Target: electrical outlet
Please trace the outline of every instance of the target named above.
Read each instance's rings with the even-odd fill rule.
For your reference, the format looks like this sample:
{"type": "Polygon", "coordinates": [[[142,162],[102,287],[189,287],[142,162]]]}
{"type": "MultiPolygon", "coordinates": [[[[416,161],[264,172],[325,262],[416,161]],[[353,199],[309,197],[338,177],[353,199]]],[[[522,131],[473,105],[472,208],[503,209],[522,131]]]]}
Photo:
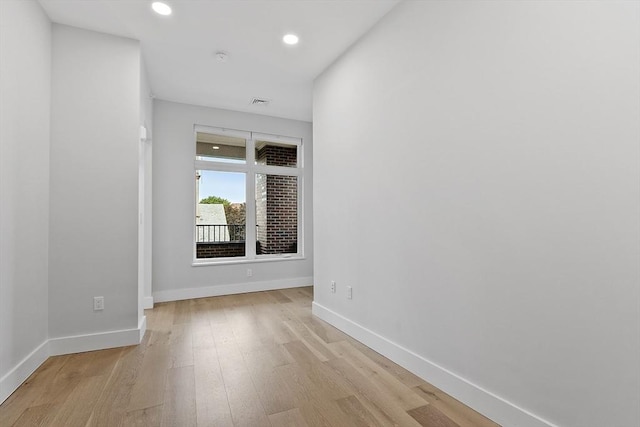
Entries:
{"type": "Polygon", "coordinates": [[[331,281],[331,285],[330,290],[331,288],[331,293],[336,293],[336,283],[335,281],[331,281]]]}
{"type": "Polygon", "coordinates": [[[352,287],[351,286],[347,286],[347,299],[352,299],[353,295],[352,291],[352,287]]]}
{"type": "Polygon", "coordinates": [[[247,275],[247,277],[252,277],[253,275],[252,269],[247,269],[246,273],[247,275]]]}
{"type": "Polygon", "coordinates": [[[93,300],[93,307],[94,311],[97,311],[104,310],[104,297],[102,296],[95,296],[93,300]]]}

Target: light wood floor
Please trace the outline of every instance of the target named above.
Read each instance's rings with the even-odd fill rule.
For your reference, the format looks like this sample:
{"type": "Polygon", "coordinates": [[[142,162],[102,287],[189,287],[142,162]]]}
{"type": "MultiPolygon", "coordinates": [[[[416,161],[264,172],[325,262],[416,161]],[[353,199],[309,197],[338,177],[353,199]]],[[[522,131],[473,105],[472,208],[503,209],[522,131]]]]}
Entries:
{"type": "Polygon", "coordinates": [[[290,426],[294,427],[331,426],[335,427],[372,426],[493,427],[497,425],[419,378],[329,325],[311,315],[312,288],[298,288],[157,304],[154,309],[147,311],[148,330],[142,343],[136,346],[54,357],[49,358],[21,387],[0,406],[0,426],[237,426],[290,426]]]}

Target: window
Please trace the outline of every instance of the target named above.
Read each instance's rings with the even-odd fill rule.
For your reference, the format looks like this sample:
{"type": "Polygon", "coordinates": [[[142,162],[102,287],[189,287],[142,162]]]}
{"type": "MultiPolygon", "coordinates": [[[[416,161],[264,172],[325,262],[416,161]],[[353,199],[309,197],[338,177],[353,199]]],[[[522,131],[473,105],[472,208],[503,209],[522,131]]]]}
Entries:
{"type": "Polygon", "coordinates": [[[302,140],[295,138],[200,126],[195,127],[195,209],[194,258],[196,263],[216,261],[248,260],[302,256],[301,233],[302,166],[301,161],[302,140]]]}

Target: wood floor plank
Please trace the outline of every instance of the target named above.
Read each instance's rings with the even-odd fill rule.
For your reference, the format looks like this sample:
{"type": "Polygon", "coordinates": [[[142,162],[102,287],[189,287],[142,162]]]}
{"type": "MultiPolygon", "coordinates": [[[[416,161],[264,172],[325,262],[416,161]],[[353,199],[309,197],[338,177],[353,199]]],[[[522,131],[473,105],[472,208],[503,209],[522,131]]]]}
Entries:
{"type": "Polygon", "coordinates": [[[121,355],[125,347],[117,347],[119,348],[114,348],[97,351],[87,352],[83,358],[83,364],[85,364],[82,374],[84,376],[100,376],[109,375],[121,357],[121,355]]]}
{"type": "Polygon", "coordinates": [[[153,310],[154,312],[154,324],[148,324],[147,331],[151,333],[148,345],[151,347],[164,344],[168,344],[170,340],[174,317],[175,309],[175,304],[171,303],[162,303],[155,306],[153,310]]]}
{"type": "Polygon", "coordinates": [[[145,353],[139,369],[138,378],[132,389],[129,404],[126,409],[126,412],[153,407],[164,404],[164,392],[167,376],[167,372],[171,363],[170,359],[169,332],[157,332],[153,331],[149,341],[155,341],[155,344],[149,344],[154,347],[145,353]]]}
{"type": "Polygon", "coordinates": [[[314,296],[314,287],[310,285],[308,286],[306,286],[297,288],[299,291],[303,293],[308,297],[309,301],[312,301],[314,296]]]}
{"type": "Polygon", "coordinates": [[[296,335],[292,332],[290,328],[285,325],[283,321],[291,320],[292,316],[282,307],[276,303],[265,305],[261,305],[253,308],[260,317],[262,323],[264,324],[268,331],[268,336],[262,338],[262,342],[266,345],[272,343],[277,344],[281,344],[293,341],[298,339],[296,335]]]}
{"type": "Polygon", "coordinates": [[[353,390],[344,379],[344,378],[319,360],[315,358],[314,354],[302,343],[298,341],[285,344],[283,345],[296,361],[298,365],[304,369],[304,373],[316,386],[321,392],[335,399],[346,397],[353,394],[353,390]]]}
{"type": "Polygon", "coordinates": [[[123,425],[127,427],[156,427],[161,424],[162,416],[162,405],[158,405],[153,407],[135,410],[133,411],[127,412],[123,425]]]}
{"type": "Polygon", "coordinates": [[[260,292],[250,299],[246,298],[233,298],[233,304],[226,310],[228,322],[234,335],[235,341],[241,350],[251,350],[273,342],[269,329],[264,320],[264,314],[260,312],[258,307],[264,304],[264,298],[259,296],[260,292]]]}
{"type": "Polygon", "coordinates": [[[414,387],[412,390],[425,399],[431,405],[439,410],[448,417],[455,422],[461,427],[501,427],[496,423],[450,396],[434,386],[423,381],[421,385],[414,387]]]}
{"type": "Polygon", "coordinates": [[[211,310],[211,302],[212,298],[201,298],[193,300],[191,308],[191,323],[198,325],[207,325],[210,323],[209,318],[209,314],[211,310]]]}
{"type": "Polygon", "coordinates": [[[374,415],[365,407],[355,395],[352,395],[342,399],[338,399],[337,402],[342,411],[349,415],[353,422],[353,427],[382,427],[385,425],[376,419],[374,415]]]}
{"type": "Polygon", "coordinates": [[[140,346],[123,347],[119,359],[113,369],[112,373],[96,403],[87,426],[106,427],[122,425],[126,418],[127,408],[130,400],[133,387],[137,379],[139,368],[148,344],[150,333],[147,333],[140,346]]]}
{"type": "Polygon", "coordinates": [[[62,368],[58,370],[52,382],[50,382],[44,391],[34,403],[34,405],[39,405],[51,403],[63,403],[79,384],[94,360],[95,352],[88,352],[65,356],[66,360],[62,368]]]}
{"type": "Polygon", "coordinates": [[[248,367],[254,366],[258,368],[271,368],[295,362],[294,360],[284,346],[285,345],[269,344],[250,350],[243,350],[242,353],[244,360],[248,367]]]}
{"type": "Polygon", "coordinates": [[[230,328],[212,328],[216,345],[221,372],[234,425],[251,426],[270,426],[269,420],[265,412],[241,353],[230,328]]]}
{"type": "Polygon", "coordinates": [[[281,292],[279,291],[274,291],[270,293],[272,295],[276,302],[281,303],[292,302],[292,300],[281,292]]]}
{"type": "Polygon", "coordinates": [[[337,427],[346,426],[351,424],[351,420],[339,411],[339,408],[335,402],[331,401],[319,400],[321,401],[307,402],[300,402],[298,405],[298,409],[306,423],[311,427],[337,427]]]}
{"type": "Polygon", "coordinates": [[[170,364],[172,368],[188,366],[193,366],[193,348],[192,325],[189,323],[182,322],[174,324],[171,330],[170,346],[171,356],[171,360],[170,364]]]}
{"type": "Polygon", "coordinates": [[[235,361],[225,360],[221,365],[227,395],[234,425],[251,426],[269,426],[270,424],[250,376],[246,369],[236,369],[230,366],[235,361]]]}
{"type": "Polygon", "coordinates": [[[220,297],[209,299],[208,303],[209,307],[209,312],[208,314],[209,322],[213,328],[218,324],[228,324],[228,320],[224,309],[226,305],[226,303],[224,299],[220,297]]]}
{"type": "Polygon", "coordinates": [[[364,405],[379,421],[392,420],[394,424],[405,426],[418,426],[419,424],[411,417],[406,412],[402,407],[400,407],[387,391],[378,387],[377,385],[373,383],[354,366],[342,358],[336,358],[325,363],[340,374],[344,379],[350,383],[357,396],[366,398],[363,403],[370,402],[371,406],[364,405]]]}
{"type": "Polygon", "coordinates": [[[209,322],[207,320],[207,323],[203,323],[194,327],[192,331],[192,347],[193,353],[194,363],[195,365],[195,351],[200,349],[205,350],[213,349],[215,352],[215,343],[209,322]]]}
{"type": "Polygon", "coordinates": [[[108,377],[106,376],[97,376],[83,377],[81,380],[60,406],[55,416],[51,421],[51,425],[56,426],[82,426],[86,425],[97,402],[108,377]],[[82,404],[78,405],[79,400],[82,404]]]}
{"type": "Polygon", "coordinates": [[[255,388],[263,408],[267,415],[286,411],[295,408],[295,396],[275,368],[257,368],[251,369],[249,371],[255,388]]]}
{"type": "MultiPolygon", "coordinates": [[[[47,402],[37,402],[43,394],[49,394],[52,390],[52,384],[65,363],[69,360],[70,356],[56,356],[48,359],[0,406],[0,426],[12,426],[30,406],[41,406],[47,404],[47,402]]],[[[53,399],[45,399],[49,401],[53,399]]]]}
{"type": "Polygon", "coordinates": [[[368,347],[364,344],[350,337],[347,337],[347,341],[356,349],[380,366],[408,387],[412,388],[424,383],[424,380],[409,371],[368,347]]]}
{"type": "Polygon", "coordinates": [[[197,347],[194,351],[194,367],[196,399],[196,408],[197,424],[200,426],[217,426],[224,427],[233,425],[232,418],[222,375],[215,347],[197,347]]]}
{"type": "Polygon", "coordinates": [[[346,334],[334,327],[312,315],[308,315],[310,316],[301,319],[304,323],[307,328],[308,328],[325,343],[329,343],[347,340],[349,338],[346,334]]]}
{"type": "Polygon", "coordinates": [[[405,410],[416,408],[424,405],[427,401],[418,395],[392,375],[383,369],[377,364],[345,341],[343,341],[329,344],[335,353],[347,360],[361,372],[370,381],[375,384],[381,389],[386,390],[392,400],[405,410]]]}
{"type": "Polygon", "coordinates": [[[271,423],[272,427],[309,427],[305,420],[298,408],[294,408],[288,411],[280,412],[275,414],[269,415],[269,419],[271,423]]]}
{"type": "Polygon", "coordinates": [[[164,394],[164,399],[162,411],[162,420],[160,425],[164,427],[173,427],[177,426],[186,427],[197,426],[195,402],[195,386],[194,369],[192,365],[168,369],[167,378],[164,394]]]}
{"type": "Polygon", "coordinates": [[[182,300],[175,302],[175,314],[173,320],[174,325],[186,323],[190,323],[191,319],[191,308],[192,300],[182,300]]]}
{"type": "Polygon", "coordinates": [[[336,356],[328,346],[318,337],[301,323],[293,321],[284,321],[285,325],[290,329],[300,342],[304,343],[307,348],[322,362],[332,359],[336,356]]]}
{"type": "Polygon", "coordinates": [[[270,344],[248,351],[242,351],[243,359],[251,377],[263,407],[267,415],[286,411],[295,407],[295,400],[293,391],[289,388],[276,369],[276,367],[292,363],[293,359],[282,345],[270,344]]]}
{"type": "Polygon", "coordinates": [[[307,424],[312,427],[322,427],[331,426],[335,427],[350,426],[352,422],[348,415],[343,412],[335,401],[335,397],[322,385],[309,378],[304,369],[297,364],[290,364],[277,367],[276,369],[290,389],[295,391],[295,405],[300,411],[307,424]]]}
{"type": "MultiPolygon", "coordinates": [[[[25,410],[12,426],[15,427],[30,427],[34,426],[49,425],[59,410],[59,405],[53,404],[44,404],[37,406],[31,406],[25,410]]],[[[6,424],[0,424],[1,426],[6,424]]]]}
{"type": "Polygon", "coordinates": [[[420,407],[409,410],[408,414],[412,416],[422,427],[459,427],[457,424],[437,409],[431,405],[425,405],[420,407]]]}
{"type": "Polygon", "coordinates": [[[311,302],[312,298],[309,293],[309,288],[308,287],[304,288],[290,288],[278,290],[283,294],[289,298],[295,303],[302,306],[311,307],[311,302]]]}

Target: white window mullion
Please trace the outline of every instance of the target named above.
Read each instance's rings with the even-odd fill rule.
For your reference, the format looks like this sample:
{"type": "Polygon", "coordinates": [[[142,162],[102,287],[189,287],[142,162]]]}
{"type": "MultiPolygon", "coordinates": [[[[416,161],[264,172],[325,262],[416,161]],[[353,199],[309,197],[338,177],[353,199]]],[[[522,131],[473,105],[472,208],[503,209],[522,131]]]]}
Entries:
{"type": "Polygon", "coordinates": [[[194,160],[194,166],[196,170],[207,170],[229,172],[239,172],[244,173],[247,169],[246,165],[242,164],[232,163],[217,162],[198,160],[194,160]]]}
{"type": "Polygon", "coordinates": [[[248,259],[254,259],[256,256],[256,241],[257,237],[256,228],[256,183],[255,160],[255,142],[252,138],[247,141],[246,169],[247,173],[246,186],[246,217],[245,221],[246,225],[245,234],[246,242],[245,253],[248,259]]]}
{"type": "Polygon", "coordinates": [[[304,171],[300,168],[287,167],[277,166],[259,165],[255,165],[254,169],[256,173],[272,175],[295,176],[302,176],[304,171]]]}

